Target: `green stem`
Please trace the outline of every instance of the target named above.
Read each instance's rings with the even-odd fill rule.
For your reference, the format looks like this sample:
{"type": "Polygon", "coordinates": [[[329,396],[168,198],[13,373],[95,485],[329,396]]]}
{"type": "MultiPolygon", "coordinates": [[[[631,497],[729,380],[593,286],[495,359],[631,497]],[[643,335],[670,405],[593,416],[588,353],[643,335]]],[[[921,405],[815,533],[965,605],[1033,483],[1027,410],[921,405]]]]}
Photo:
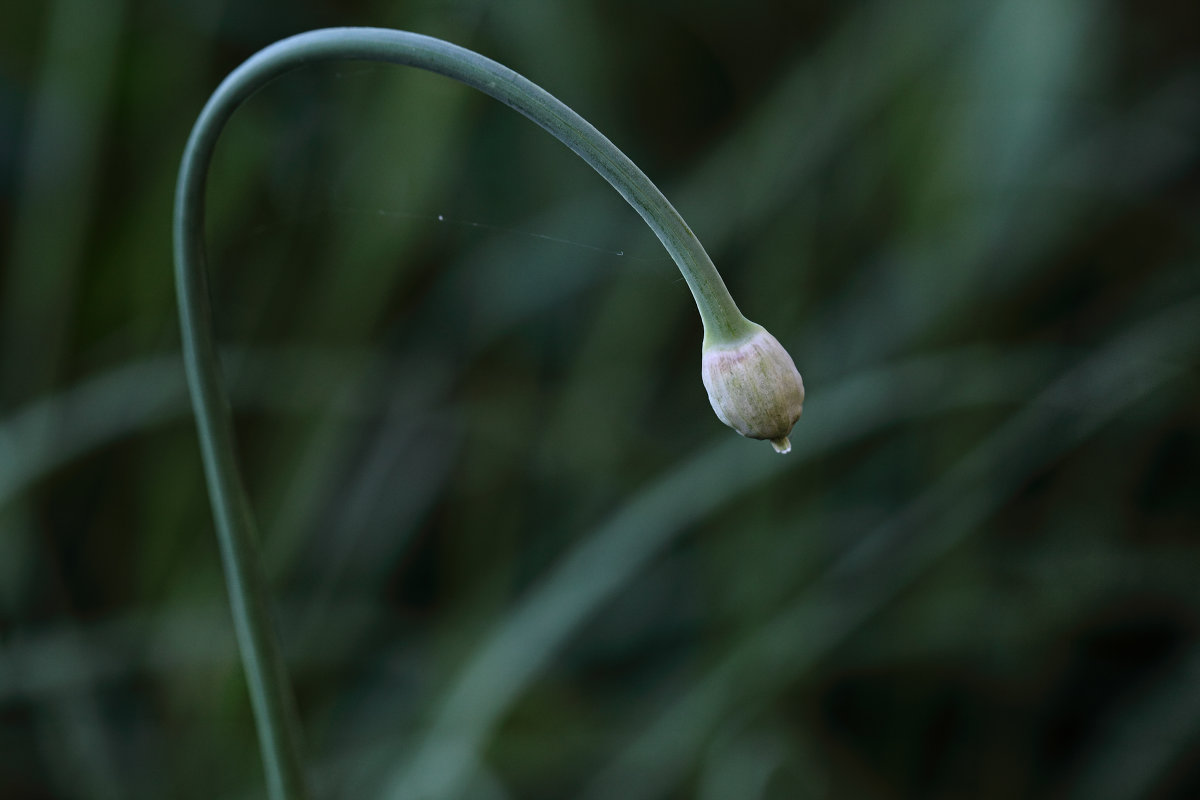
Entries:
{"type": "Polygon", "coordinates": [[[581,156],[628,201],[658,236],[679,267],[692,292],[704,324],[706,344],[741,339],[756,329],[739,311],[707,253],[677,211],[642,171],[604,136],[559,100],[513,71],[474,52],[434,38],[401,31],[367,28],[343,28],[307,32],[271,45],[250,58],[225,79],[206,104],[193,129],[182,159],[175,198],[175,267],[186,368],[237,635],[262,749],[270,797],[282,800],[308,797],[299,757],[294,702],[278,643],[270,623],[267,585],[258,553],[252,516],[235,459],[231,417],[214,342],[206,279],[204,202],[208,168],[222,128],[239,105],[270,80],[298,66],[332,60],[374,60],[412,66],[441,74],[476,88],[527,116],[581,156]]]}

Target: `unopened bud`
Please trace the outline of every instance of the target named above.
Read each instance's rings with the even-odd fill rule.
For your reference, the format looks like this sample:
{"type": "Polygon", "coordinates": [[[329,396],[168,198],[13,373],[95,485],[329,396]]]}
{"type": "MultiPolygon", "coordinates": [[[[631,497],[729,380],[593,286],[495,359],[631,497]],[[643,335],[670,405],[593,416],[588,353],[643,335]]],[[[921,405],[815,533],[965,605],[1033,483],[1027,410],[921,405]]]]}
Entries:
{"type": "Polygon", "coordinates": [[[800,416],[805,395],[802,379],[791,357],[779,342],[763,328],[756,326],[757,330],[747,337],[731,343],[705,345],[702,358],[702,378],[712,406],[719,419],[744,437],[769,440],[778,453],[790,452],[789,433],[800,416]]]}

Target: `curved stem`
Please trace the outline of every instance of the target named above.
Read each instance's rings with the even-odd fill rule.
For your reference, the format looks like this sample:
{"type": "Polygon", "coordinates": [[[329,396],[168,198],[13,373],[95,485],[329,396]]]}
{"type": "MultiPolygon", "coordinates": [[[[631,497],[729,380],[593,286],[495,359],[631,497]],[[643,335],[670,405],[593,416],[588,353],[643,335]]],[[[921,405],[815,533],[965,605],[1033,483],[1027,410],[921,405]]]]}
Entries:
{"type": "Polygon", "coordinates": [[[452,78],[494,97],[537,123],[583,158],[622,195],[654,231],[678,265],[693,294],[704,325],[706,344],[743,339],[757,328],[742,316],[706,252],[677,211],[637,166],[596,129],[556,98],[511,70],[472,51],[429,37],[407,32],[372,28],[339,28],[304,33],[269,46],[246,61],[222,82],[201,112],[188,141],[180,169],[175,199],[174,240],[175,267],[185,363],[237,635],[258,729],[270,797],[291,800],[308,796],[298,754],[298,734],[290,686],[270,620],[266,582],[258,554],[253,519],[236,463],[229,405],[221,377],[213,335],[206,279],[204,200],[208,169],[221,129],[239,105],[270,80],[301,65],[328,60],[373,60],[413,66],[452,78]]]}

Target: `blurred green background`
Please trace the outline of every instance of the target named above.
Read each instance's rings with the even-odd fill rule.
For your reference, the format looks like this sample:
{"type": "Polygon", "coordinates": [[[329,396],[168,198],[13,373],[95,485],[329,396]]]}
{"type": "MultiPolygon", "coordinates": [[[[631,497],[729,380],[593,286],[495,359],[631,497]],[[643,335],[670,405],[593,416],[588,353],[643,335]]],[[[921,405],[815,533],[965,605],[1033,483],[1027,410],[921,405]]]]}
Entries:
{"type": "Polygon", "coordinates": [[[1200,796],[1200,10],[1187,0],[874,0],[870,2],[264,2],[48,0],[7,6],[0,32],[0,798],[248,798],[262,796],[262,775],[183,384],[170,259],[171,194],[184,138],[219,79],[261,46],[308,28],[348,24],[398,27],[440,36],[495,58],[549,89],[607,134],[656,180],[709,249],[743,310],[790,348],[810,398],[785,458],[716,421],[699,380],[700,322],[676,268],[632,210],[578,158],[510,109],[447,80],[399,68],[351,63],[305,68],[270,84],[238,112],[219,146],[209,192],[213,303],[235,401],[241,453],[303,720],[305,757],[320,798],[953,798],[1180,799],[1200,796]]]}

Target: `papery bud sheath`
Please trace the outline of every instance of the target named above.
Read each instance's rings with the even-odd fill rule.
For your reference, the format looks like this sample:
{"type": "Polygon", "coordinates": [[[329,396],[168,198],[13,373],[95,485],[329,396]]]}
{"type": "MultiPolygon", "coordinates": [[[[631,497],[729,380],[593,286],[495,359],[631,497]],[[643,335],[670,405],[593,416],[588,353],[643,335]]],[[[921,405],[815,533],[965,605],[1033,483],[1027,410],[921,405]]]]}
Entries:
{"type": "Polygon", "coordinates": [[[703,351],[702,376],[712,407],[720,420],[744,437],[769,440],[778,453],[787,453],[790,449],[789,434],[801,414],[805,394],[802,378],[791,357],[779,342],[764,329],[756,325],[752,334],[731,342],[706,344],[703,351]]]}

